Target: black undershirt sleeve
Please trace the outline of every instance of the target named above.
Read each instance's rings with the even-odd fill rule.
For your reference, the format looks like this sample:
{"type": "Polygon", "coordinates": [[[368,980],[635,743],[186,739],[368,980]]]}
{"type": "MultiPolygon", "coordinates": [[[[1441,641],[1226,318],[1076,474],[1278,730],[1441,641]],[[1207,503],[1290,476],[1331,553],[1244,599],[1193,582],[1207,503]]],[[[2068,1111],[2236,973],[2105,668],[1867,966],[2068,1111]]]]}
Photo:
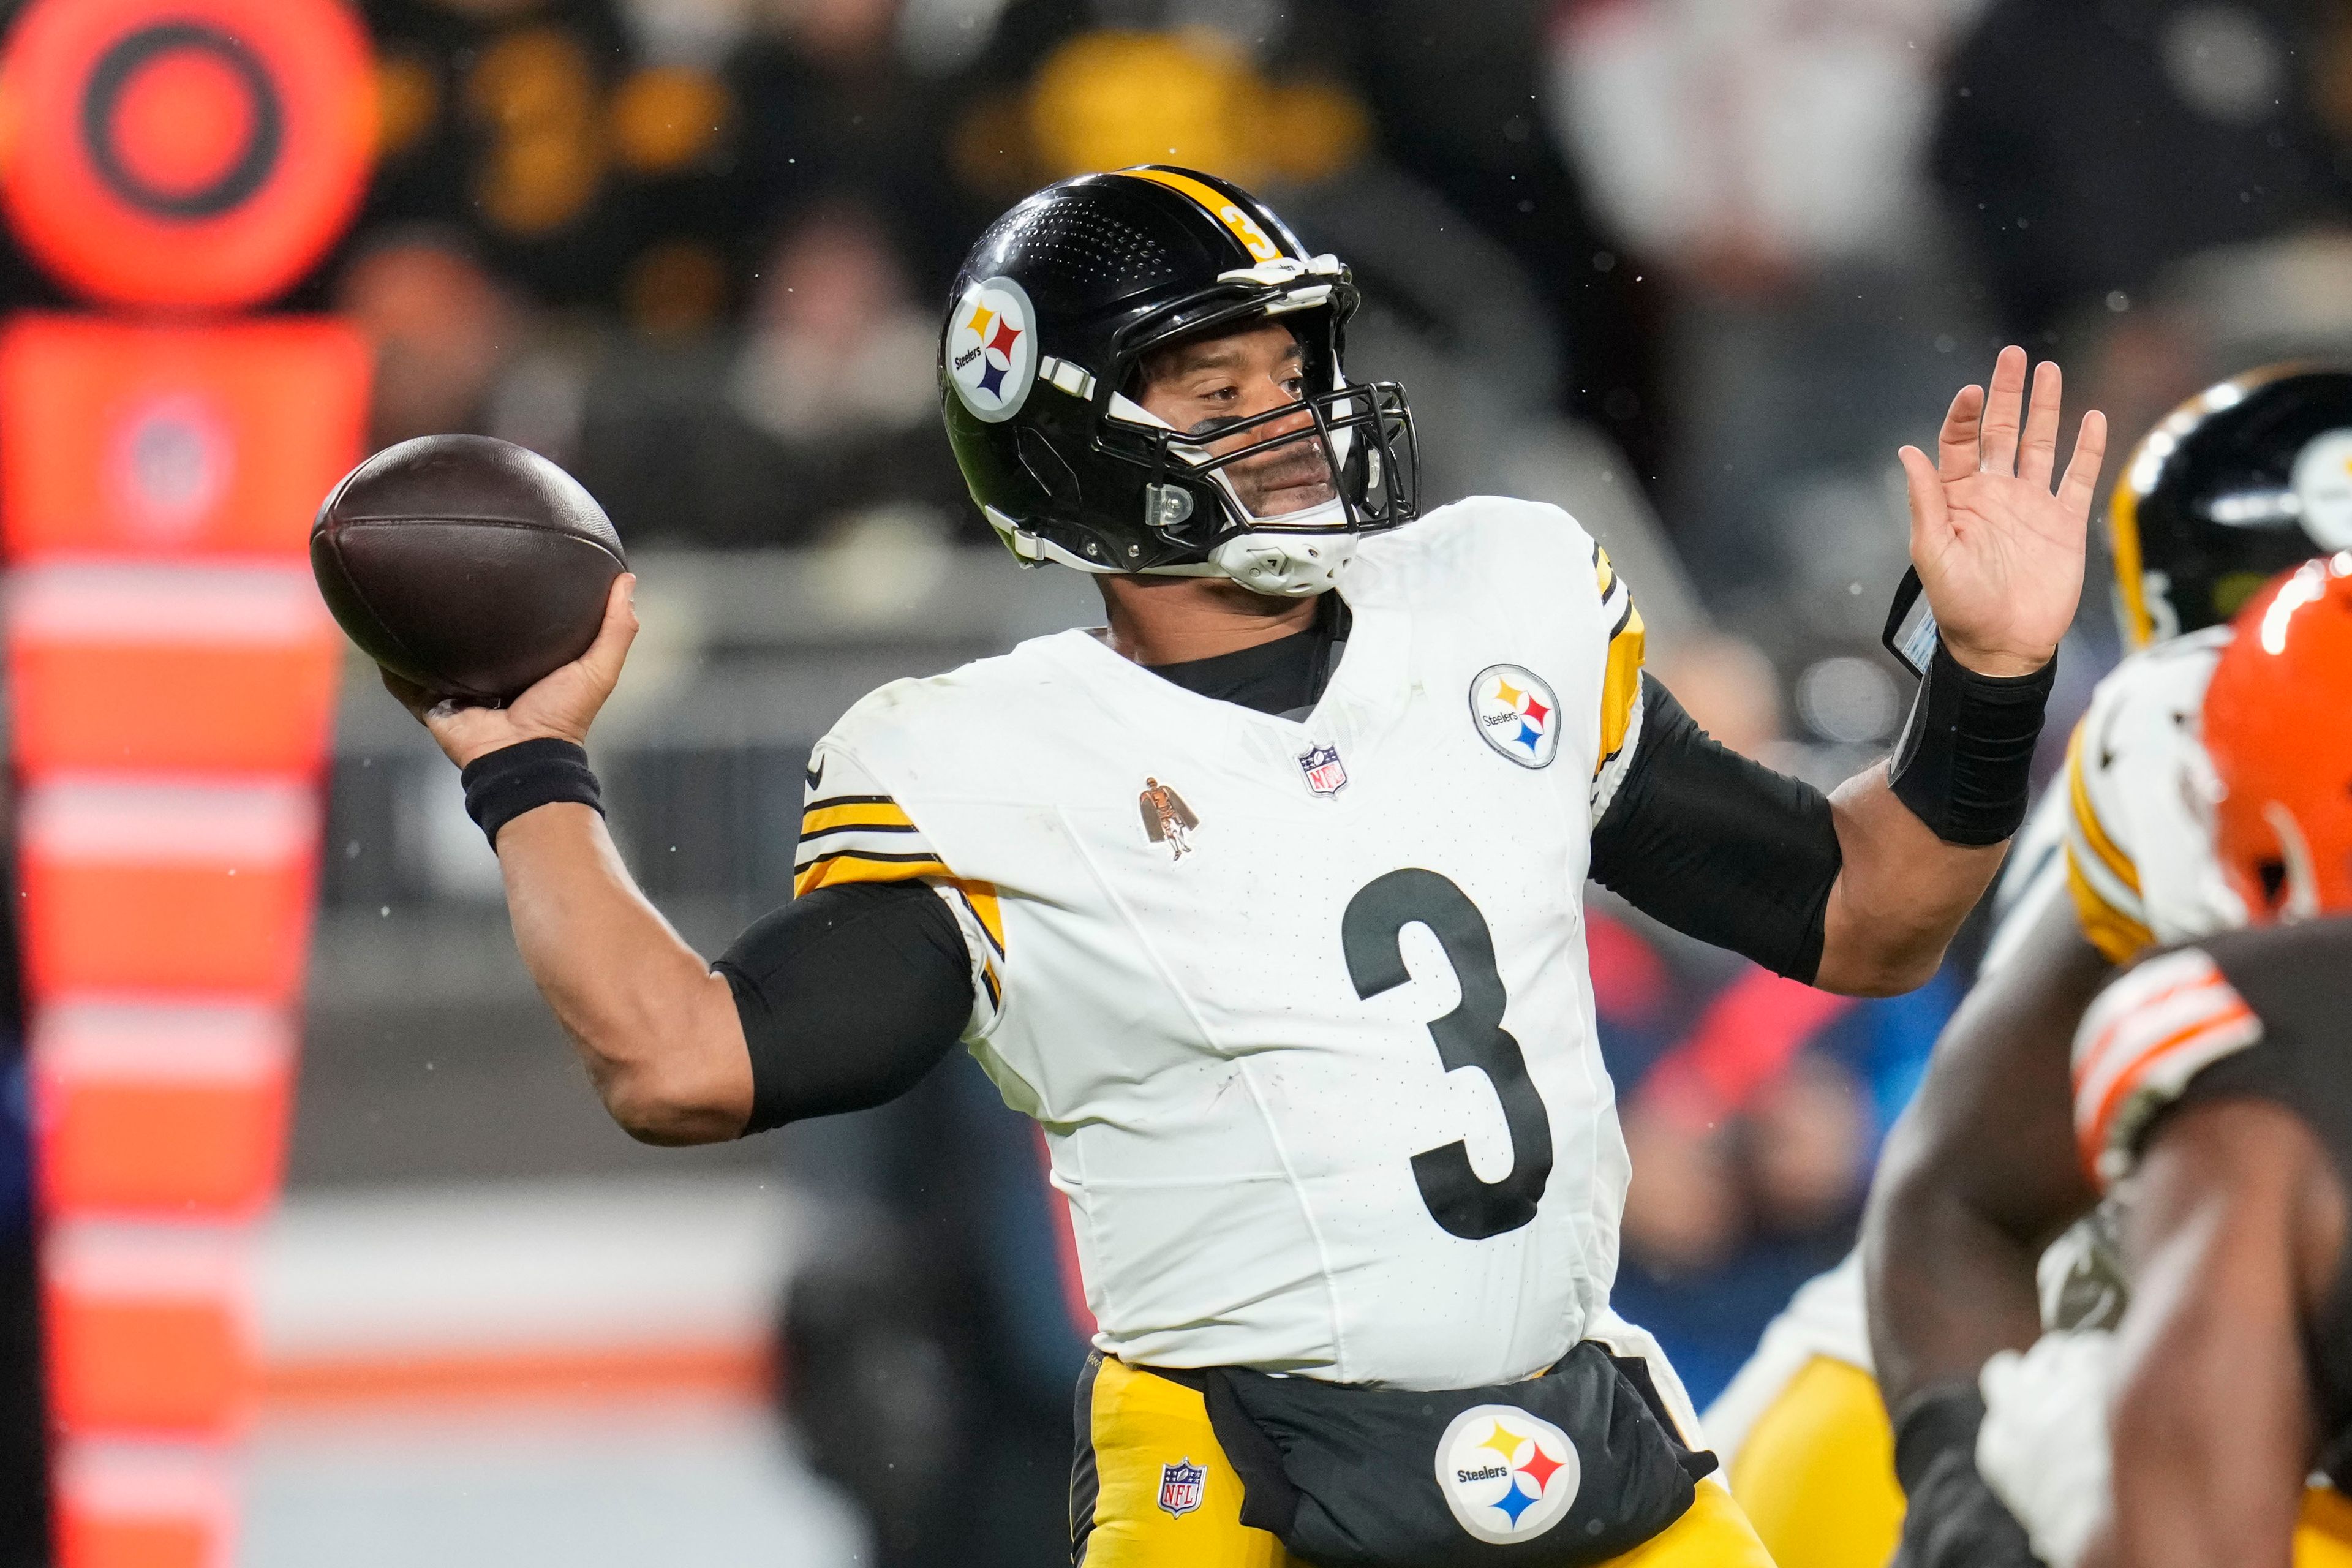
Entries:
{"type": "Polygon", "coordinates": [[[811,890],[751,925],[713,967],[731,987],[751,1059],[754,1103],[746,1135],[803,1119],[877,1106],[908,1090],[959,1042],[974,999],[965,940],[944,901],[923,881],[846,884],[811,890]]]}
{"type": "Polygon", "coordinates": [[[1769,970],[1811,984],[1822,958],[1828,897],[1843,863],[1828,798],[1818,790],[1731,752],[1706,734],[1661,683],[1644,674],[1642,722],[1635,756],[1592,837],[1591,876],[1646,913],[1687,935],[1741,953],[1769,970]]]}

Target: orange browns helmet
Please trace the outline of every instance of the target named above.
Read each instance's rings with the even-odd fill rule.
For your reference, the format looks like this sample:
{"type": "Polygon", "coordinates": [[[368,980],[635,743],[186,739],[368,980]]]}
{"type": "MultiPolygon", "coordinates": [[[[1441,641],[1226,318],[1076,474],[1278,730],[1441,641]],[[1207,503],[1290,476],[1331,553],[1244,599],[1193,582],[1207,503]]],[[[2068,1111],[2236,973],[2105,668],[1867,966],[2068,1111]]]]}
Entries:
{"type": "Polygon", "coordinates": [[[2256,925],[2352,910],[2352,551],[2311,561],[2276,578],[2254,596],[2235,619],[2235,636],[2220,658],[2203,700],[2203,736],[2216,778],[2216,848],[2222,868],[2256,925]]]}

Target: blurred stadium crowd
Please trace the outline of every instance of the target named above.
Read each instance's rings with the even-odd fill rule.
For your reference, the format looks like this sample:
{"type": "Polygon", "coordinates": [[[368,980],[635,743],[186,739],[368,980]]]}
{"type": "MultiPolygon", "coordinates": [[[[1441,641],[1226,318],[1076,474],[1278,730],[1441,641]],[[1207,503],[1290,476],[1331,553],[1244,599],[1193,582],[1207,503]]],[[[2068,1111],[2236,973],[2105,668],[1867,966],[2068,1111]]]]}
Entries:
{"type": "MultiPolygon", "coordinates": [[[[503,436],[563,462],[603,500],[634,552],[648,633],[604,742],[617,828],[646,886],[705,949],[786,895],[807,743],[859,692],[1092,614],[1084,584],[1016,575],[964,497],[937,418],[937,314],[957,258],[996,212],[1048,179],[1151,159],[1213,169],[1262,191],[1312,245],[1339,253],[1366,289],[1351,367],[1411,387],[1434,502],[1490,489],[1559,502],[1605,542],[1640,595],[1664,679],[1726,742],[1827,784],[1894,734],[1909,695],[1875,644],[1906,550],[1896,445],[1920,438],[2003,341],[2056,358],[2127,444],[2187,393],[2252,363],[2352,353],[2352,7],[2339,0],[364,0],[379,58],[382,162],[353,236],[286,304],[346,313],[376,345],[375,444],[452,429],[503,436]]],[[[782,1173],[816,1216],[784,1330],[787,1393],[806,1450],[870,1512],[882,1563],[1045,1562],[1059,1528],[1070,1385],[1087,1332],[1032,1131],[961,1061],[900,1106],[693,1159],[782,1173]]],[[[1791,1289],[1847,1248],[1877,1148],[1967,977],[1967,952],[1927,990],[1884,1003],[1819,994],[1667,933],[1594,890],[1593,976],[1635,1166],[1619,1306],[1657,1331],[1702,1402],[1723,1384],[1791,1289]]],[[[393,705],[354,684],[338,733],[327,880],[292,1173],[295,1189],[656,1169],[599,1119],[508,950],[495,879],[440,761],[393,705]]],[[[2097,575],[2063,664],[2053,748],[2116,647],[2097,575]]],[[[0,272],[10,309],[66,302],[13,254],[0,272]]],[[[20,1160],[0,1164],[8,1215],[26,1215],[20,1160]]]]}

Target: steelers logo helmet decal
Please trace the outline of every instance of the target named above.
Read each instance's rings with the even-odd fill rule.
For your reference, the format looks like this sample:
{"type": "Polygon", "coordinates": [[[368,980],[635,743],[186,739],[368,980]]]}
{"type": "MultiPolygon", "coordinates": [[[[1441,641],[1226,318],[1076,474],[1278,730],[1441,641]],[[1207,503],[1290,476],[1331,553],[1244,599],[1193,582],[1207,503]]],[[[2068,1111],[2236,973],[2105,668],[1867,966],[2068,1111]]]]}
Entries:
{"type": "Polygon", "coordinates": [[[1518,1407],[1506,1405],[1481,1405],[1464,1410],[1448,1425],[1435,1449],[1435,1476],[1453,1514],[1465,1531],[1482,1543],[1507,1545],[1539,1537],[1557,1526],[1570,1510],[1580,1488],[1580,1460],[1564,1430],[1518,1407]]]}
{"type": "Polygon", "coordinates": [[[1034,311],[1026,292],[1013,279],[999,275],[975,283],[966,289],[949,322],[943,353],[945,372],[959,401],[976,418],[992,424],[1009,419],[1021,408],[1035,380],[1038,360],[1034,311]]]}
{"type": "Polygon", "coordinates": [[[1487,667],[1474,679],[1469,692],[1471,717],[1478,733],[1488,746],[1513,763],[1530,769],[1546,768],[1557,755],[1561,724],[1557,697],[1548,682],[1522,666],[1505,664],[1487,667]]]}
{"type": "Polygon", "coordinates": [[[2294,461],[2291,481],[2303,529],[2317,547],[2331,552],[2352,548],[2352,428],[2336,428],[2321,433],[2306,444],[2294,461]]]}

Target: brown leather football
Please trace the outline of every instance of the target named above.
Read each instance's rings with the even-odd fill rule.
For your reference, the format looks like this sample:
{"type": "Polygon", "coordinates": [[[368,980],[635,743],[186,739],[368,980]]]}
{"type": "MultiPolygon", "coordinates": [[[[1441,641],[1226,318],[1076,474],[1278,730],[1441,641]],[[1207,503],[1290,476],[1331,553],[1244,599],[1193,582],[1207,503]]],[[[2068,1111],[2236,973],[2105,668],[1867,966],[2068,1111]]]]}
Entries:
{"type": "Polygon", "coordinates": [[[443,435],[411,439],[376,454],[347,475],[322,503],[310,537],[310,558],[319,588],[335,618],[356,645],[387,668],[438,696],[501,703],[588,649],[600,626],[611,583],[626,566],[619,535],[590,493],[559,466],[522,447],[483,436],[443,435]]]}

